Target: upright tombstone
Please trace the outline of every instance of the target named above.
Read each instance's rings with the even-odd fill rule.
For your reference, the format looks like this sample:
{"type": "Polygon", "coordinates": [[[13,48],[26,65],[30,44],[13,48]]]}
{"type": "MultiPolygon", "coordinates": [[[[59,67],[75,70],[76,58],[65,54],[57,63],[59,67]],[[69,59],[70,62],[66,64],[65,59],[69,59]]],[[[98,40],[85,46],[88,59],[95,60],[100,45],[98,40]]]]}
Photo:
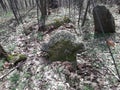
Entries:
{"type": "Polygon", "coordinates": [[[104,32],[105,33],[115,33],[115,23],[114,18],[110,12],[105,6],[101,6],[97,5],[98,6],[94,7],[93,11],[93,15],[95,28],[95,34],[101,34],[103,30],[104,32]],[[100,24],[101,22],[101,26],[100,24]],[[102,25],[102,29],[101,27],[102,25]]]}

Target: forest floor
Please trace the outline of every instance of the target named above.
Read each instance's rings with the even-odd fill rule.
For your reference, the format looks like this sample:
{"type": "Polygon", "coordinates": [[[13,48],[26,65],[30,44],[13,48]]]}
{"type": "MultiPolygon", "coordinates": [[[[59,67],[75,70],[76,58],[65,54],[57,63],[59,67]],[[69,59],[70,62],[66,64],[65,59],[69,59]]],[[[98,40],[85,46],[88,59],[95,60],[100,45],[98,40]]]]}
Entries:
{"type": "MultiPolygon", "coordinates": [[[[10,21],[11,17],[8,16],[4,17],[0,17],[0,42],[1,44],[8,53],[15,54],[24,54],[27,56],[27,60],[21,66],[21,68],[17,69],[16,69],[9,74],[2,80],[0,80],[0,90],[120,90],[120,85],[113,62],[105,41],[103,38],[95,39],[94,38],[94,26],[92,14],[88,14],[86,23],[83,28],[78,28],[75,20],[77,19],[72,16],[76,15],[72,13],[71,17],[72,23],[66,23],[61,26],[53,31],[42,36],[43,32],[38,32],[38,26],[34,24],[38,23],[37,22],[37,17],[36,12],[37,11],[33,10],[29,13],[29,15],[24,18],[24,24],[15,25],[17,24],[14,20],[10,21]],[[78,54],[77,59],[78,63],[79,61],[78,67],[76,70],[70,71],[67,67],[68,63],[72,68],[72,66],[70,62],[65,62],[57,61],[50,63],[47,59],[43,57],[45,53],[41,50],[42,46],[41,48],[42,43],[47,43],[49,40],[52,34],[53,33],[60,30],[67,30],[74,34],[79,33],[79,40],[83,42],[84,43],[86,47],[86,51],[81,54],[78,54]],[[31,33],[30,34],[26,36],[24,32],[24,29],[32,25],[33,30],[29,32],[31,33]],[[73,25],[76,29],[76,32],[73,27],[69,27],[69,25],[73,25]]],[[[110,47],[118,67],[119,73],[120,71],[120,34],[119,36],[120,30],[120,14],[118,14],[117,10],[117,6],[112,6],[114,7],[109,7],[115,19],[116,29],[116,33],[110,37],[113,41],[114,41],[115,45],[114,47],[110,47]]],[[[58,20],[62,18],[67,15],[69,14],[65,12],[68,10],[66,9],[60,9],[59,11],[55,11],[48,17],[47,22],[47,23],[51,23],[52,22],[57,18],[58,20]]],[[[12,70],[7,68],[1,71],[0,72],[0,78],[4,75],[9,71],[12,70]]],[[[0,62],[0,68],[3,68],[1,67],[4,63],[0,62]]]]}

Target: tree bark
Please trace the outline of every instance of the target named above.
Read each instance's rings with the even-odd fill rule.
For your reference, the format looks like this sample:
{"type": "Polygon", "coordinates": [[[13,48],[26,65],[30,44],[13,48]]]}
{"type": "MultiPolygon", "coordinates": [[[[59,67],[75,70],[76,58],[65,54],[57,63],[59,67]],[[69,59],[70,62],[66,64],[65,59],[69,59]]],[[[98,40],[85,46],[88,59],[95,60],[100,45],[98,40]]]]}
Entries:
{"type": "Polygon", "coordinates": [[[40,7],[41,15],[40,22],[39,27],[40,25],[39,30],[40,31],[44,31],[45,29],[45,24],[47,13],[47,1],[45,0],[40,0],[40,7]]]}

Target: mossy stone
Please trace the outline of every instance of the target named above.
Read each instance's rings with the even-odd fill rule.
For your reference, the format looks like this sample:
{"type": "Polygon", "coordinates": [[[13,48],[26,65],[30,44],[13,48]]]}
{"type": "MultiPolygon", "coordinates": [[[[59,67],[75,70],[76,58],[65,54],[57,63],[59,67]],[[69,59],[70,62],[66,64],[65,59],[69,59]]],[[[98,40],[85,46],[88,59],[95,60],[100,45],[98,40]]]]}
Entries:
{"type": "Polygon", "coordinates": [[[63,19],[63,21],[67,23],[71,22],[70,18],[65,16],[63,19]]]}
{"type": "Polygon", "coordinates": [[[48,53],[49,59],[53,61],[57,60],[62,61],[75,61],[76,59],[76,53],[80,50],[78,49],[82,49],[83,48],[83,44],[81,47],[81,44],[77,44],[73,43],[70,41],[61,40],[55,44],[51,47],[49,49],[48,53]]]}
{"type": "Polygon", "coordinates": [[[15,66],[18,62],[22,61],[25,61],[27,58],[27,56],[22,54],[15,54],[13,55],[8,55],[7,61],[8,60],[11,64],[12,62],[15,66]]]}

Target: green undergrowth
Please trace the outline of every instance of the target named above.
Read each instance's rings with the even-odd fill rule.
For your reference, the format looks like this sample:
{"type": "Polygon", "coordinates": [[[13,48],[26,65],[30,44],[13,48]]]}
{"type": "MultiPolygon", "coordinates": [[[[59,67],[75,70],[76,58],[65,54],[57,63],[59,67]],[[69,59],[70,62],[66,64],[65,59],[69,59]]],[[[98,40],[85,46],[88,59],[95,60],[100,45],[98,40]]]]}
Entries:
{"type": "Polygon", "coordinates": [[[93,85],[85,84],[83,88],[83,90],[93,90],[95,89],[91,86],[93,85]]]}
{"type": "Polygon", "coordinates": [[[13,17],[13,13],[10,11],[9,11],[5,13],[1,13],[0,16],[0,23],[4,23],[5,22],[11,18],[13,17]]]}
{"type": "Polygon", "coordinates": [[[41,41],[42,39],[43,41],[43,36],[41,32],[38,32],[37,35],[37,39],[41,41]]]}
{"type": "Polygon", "coordinates": [[[2,71],[4,69],[3,66],[5,62],[5,58],[1,58],[3,59],[0,59],[0,71],[2,71]]]}
{"type": "Polygon", "coordinates": [[[4,70],[4,66],[3,68],[5,62],[8,62],[14,65],[17,65],[19,62],[24,61],[27,59],[27,56],[22,54],[15,54],[13,55],[7,55],[9,56],[5,59],[6,58],[0,58],[0,71],[4,70]]]}
{"type": "Polygon", "coordinates": [[[18,81],[20,80],[20,74],[16,73],[12,74],[14,75],[10,75],[12,76],[9,78],[11,85],[9,88],[11,90],[16,90],[16,86],[18,85],[18,81]]]}

